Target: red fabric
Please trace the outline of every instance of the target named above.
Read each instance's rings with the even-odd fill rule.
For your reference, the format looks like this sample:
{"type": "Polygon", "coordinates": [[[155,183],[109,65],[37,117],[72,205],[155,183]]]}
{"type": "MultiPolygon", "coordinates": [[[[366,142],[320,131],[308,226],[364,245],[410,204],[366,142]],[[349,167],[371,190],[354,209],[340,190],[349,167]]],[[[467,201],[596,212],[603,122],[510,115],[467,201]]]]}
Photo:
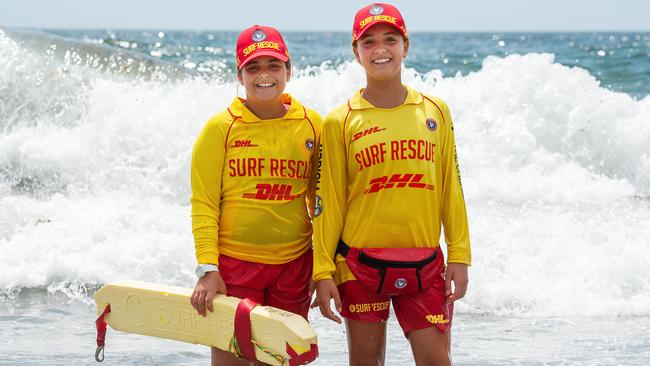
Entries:
{"type": "Polygon", "coordinates": [[[244,299],[239,302],[235,315],[234,322],[234,331],[241,355],[246,359],[250,361],[256,361],[255,350],[252,342],[252,333],[251,328],[250,313],[257,303],[250,299],[244,299]]]}
{"type": "Polygon", "coordinates": [[[386,322],[390,313],[389,309],[391,300],[393,305],[395,314],[406,337],[410,331],[434,326],[443,333],[451,328],[453,315],[453,304],[446,304],[445,289],[445,281],[441,274],[434,282],[432,286],[419,293],[411,295],[400,295],[396,296],[380,295],[370,291],[357,280],[347,281],[338,286],[343,308],[341,315],[347,319],[365,322],[386,322]]]}
{"type": "Polygon", "coordinates": [[[316,344],[311,344],[310,350],[299,355],[298,355],[288,343],[286,343],[286,351],[290,358],[289,361],[289,365],[291,366],[304,365],[309,363],[313,361],[317,358],[319,354],[318,347],[316,344]]]}
{"type": "Polygon", "coordinates": [[[107,323],[104,319],[105,315],[106,315],[111,312],[110,304],[105,307],[105,308],[102,314],[98,317],[96,321],[97,335],[97,346],[100,347],[104,347],[105,343],[105,336],[107,327],[107,323]]]}
{"type": "Polygon", "coordinates": [[[406,295],[393,298],[393,306],[399,323],[404,333],[408,337],[409,331],[427,328],[433,326],[443,333],[450,329],[452,325],[454,305],[446,303],[444,278],[436,282],[428,290],[416,295],[406,295]]]}
{"type": "Polygon", "coordinates": [[[285,62],[289,61],[289,53],[285,43],[279,31],[273,27],[267,26],[255,25],[242,31],[238,38],[236,49],[236,62],[238,69],[242,69],[248,62],[257,57],[264,56],[271,56],[285,62]]]}
{"type": "Polygon", "coordinates": [[[355,277],[370,290],[378,294],[393,296],[397,295],[414,294],[431,286],[436,278],[440,276],[441,270],[444,266],[443,257],[440,247],[432,248],[368,248],[360,249],[351,247],[345,257],[348,266],[355,277]],[[413,263],[421,263],[416,265],[413,263]]]}
{"type": "Polygon", "coordinates": [[[357,280],[351,280],[343,283],[338,286],[339,293],[342,303],[342,310],[341,315],[348,319],[364,322],[386,322],[389,316],[390,302],[390,297],[386,295],[381,295],[370,291],[357,280]]]}
{"type": "Polygon", "coordinates": [[[300,315],[307,320],[310,302],[309,289],[309,282],[311,278],[313,257],[311,249],[301,256],[287,263],[281,264],[265,264],[246,261],[220,254],[219,263],[220,272],[227,287],[227,295],[242,298],[250,298],[261,305],[271,306],[300,315]]]}
{"type": "Polygon", "coordinates": [[[353,41],[360,39],[365,32],[374,25],[380,23],[388,24],[400,32],[403,36],[407,36],[407,29],[403,17],[397,8],[390,4],[384,3],[374,3],[361,9],[356,13],[353,26],[353,41]]]}

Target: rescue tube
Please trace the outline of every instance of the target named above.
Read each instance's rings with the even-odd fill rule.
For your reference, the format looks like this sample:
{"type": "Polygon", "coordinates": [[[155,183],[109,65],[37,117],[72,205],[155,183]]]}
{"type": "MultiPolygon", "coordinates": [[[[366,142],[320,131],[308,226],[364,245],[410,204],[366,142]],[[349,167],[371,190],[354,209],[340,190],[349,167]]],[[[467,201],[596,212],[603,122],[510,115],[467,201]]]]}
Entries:
{"type": "Polygon", "coordinates": [[[103,360],[103,353],[106,325],[120,331],[170,339],[213,347],[233,353],[240,357],[273,365],[301,365],[313,361],[318,355],[317,338],[315,332],[307,321],[299,315],[269,306],[257,306],[254,302],[218,294],[213,301],[214,312],[208,312],[206,317],[200,316],[190,304],[190,299],[193,289],[151,283],[131,281],[108,283],[94,294],[97,307],[98,348],[96,354],[97,362],[103,360]]]}

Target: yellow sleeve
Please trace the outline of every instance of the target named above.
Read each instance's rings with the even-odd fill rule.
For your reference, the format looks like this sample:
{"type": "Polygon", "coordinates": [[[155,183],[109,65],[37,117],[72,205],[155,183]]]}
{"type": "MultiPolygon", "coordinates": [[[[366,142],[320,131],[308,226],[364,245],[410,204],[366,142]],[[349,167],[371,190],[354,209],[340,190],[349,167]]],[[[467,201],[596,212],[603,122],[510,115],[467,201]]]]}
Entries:
{"type": "Polygon", "coordinates": [[[322,117],[314,111],[309,110],[308,116],[314,128],[314,133],[315,137],[314,142],[314,151],[312,155],[311,164],[310,180],[306,196],[306,202],[310,218],[314,219],[315,201],[315,195],[319,172],[318,173],[320,137],[323,125],[322,117]]]}
{"type": "Polygon", "coordinates": [[[192,226],[197,262],[204,264],[218,264],[219,251],[218,246],[220,203],[222,183],[222,173],[225,156],[225,131],[219,122],[224,125],[220,118],[214,117],[205,126],[197,139],[193,150],[191,168],[191,185],[192,193],[191,198],[192,226]]]}
{"type": "Polygon", "coordinates": [[[347,173],[346,150],[343,127],[348,109],[339,108],[328,115],[324,123],[321,136],[320,153],[321,158],[319,163],[317,189],[317,205],[314,220],[314,262],[313,277],[314,281],[331,278],[336,269],[334,261],[335,251],[342,232],[347,207],[346,200],[346,187],[347,173]]]}
{"type": "Polygon", "coordinates": [[[441,161],[442,165],[442,213],[441,217],[444,228],[444,234],[447,247],[449,263],[460,263],[471,265],[471,254],[468,224],[465,204],[455,143],[453,123],[447,103],[442,103],[445,122],[445,133],[443,141],[441,161]]]}

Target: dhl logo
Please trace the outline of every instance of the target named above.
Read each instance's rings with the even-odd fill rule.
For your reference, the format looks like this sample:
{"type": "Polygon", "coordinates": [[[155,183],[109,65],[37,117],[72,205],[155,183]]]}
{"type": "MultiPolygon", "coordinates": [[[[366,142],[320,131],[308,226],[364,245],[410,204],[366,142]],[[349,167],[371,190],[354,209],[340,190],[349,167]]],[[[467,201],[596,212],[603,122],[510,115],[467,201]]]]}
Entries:
{"type": "Polygon", "coordinates": [[[373,127],[357,133],[353,135],[351,142],[353,142],[359,140],[359,139],[368,135],[386,130],[386,128],[379,128],[379,126],[374,126],[376,127],[373,127]]]}
{"type": "Polygon", "coordinates": [[[425,174],[393,174],[390,178],[386,176],[375,178],[370,181],[370,186],[364,192],[364,194],[368,194],[375,193],[383,189],[400,188],[408,187],[409,188],[417,188],[431,190],[435,190],[433,185],[420,182],[425,174]]]}
{"type": "Polygon", "coordinates": [[[252,140],[234,140],[233,144],[229,146],[232,148],[251,147],[257,147],[258,145],[252,143],[252,140]]]}
{"type": "Polygon", "coordinates": [[[293,200],[299,197],[299,194],[295,195],[291,195],[292,185],[286,184],[257,184],[256,186],[257,192],[253,193],[245,193],[241,196],[244,198],[260,200],[266,200],[289,201],[293,200]]]}
{"type": "Polygon", "coordinates": [[[427,321],[428,321],[432,324],[445,324],[449,323],[449,319],[446,319],[443,314],[430,315],[432,314],[426,316],[427,321]]]}

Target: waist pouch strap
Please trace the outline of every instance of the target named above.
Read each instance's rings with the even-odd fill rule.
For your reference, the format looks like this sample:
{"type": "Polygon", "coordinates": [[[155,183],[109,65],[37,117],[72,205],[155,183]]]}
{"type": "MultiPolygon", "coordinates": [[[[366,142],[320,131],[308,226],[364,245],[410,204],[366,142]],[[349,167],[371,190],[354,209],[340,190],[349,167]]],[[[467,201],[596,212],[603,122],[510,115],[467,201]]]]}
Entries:
{"type": "Polygon", "coordinates": [[[346,258],[349,252],[350,248],[342,239],[340,239],[337,246],[336,253],[334,254],[340,254],[345,258],[346,258]]]}

